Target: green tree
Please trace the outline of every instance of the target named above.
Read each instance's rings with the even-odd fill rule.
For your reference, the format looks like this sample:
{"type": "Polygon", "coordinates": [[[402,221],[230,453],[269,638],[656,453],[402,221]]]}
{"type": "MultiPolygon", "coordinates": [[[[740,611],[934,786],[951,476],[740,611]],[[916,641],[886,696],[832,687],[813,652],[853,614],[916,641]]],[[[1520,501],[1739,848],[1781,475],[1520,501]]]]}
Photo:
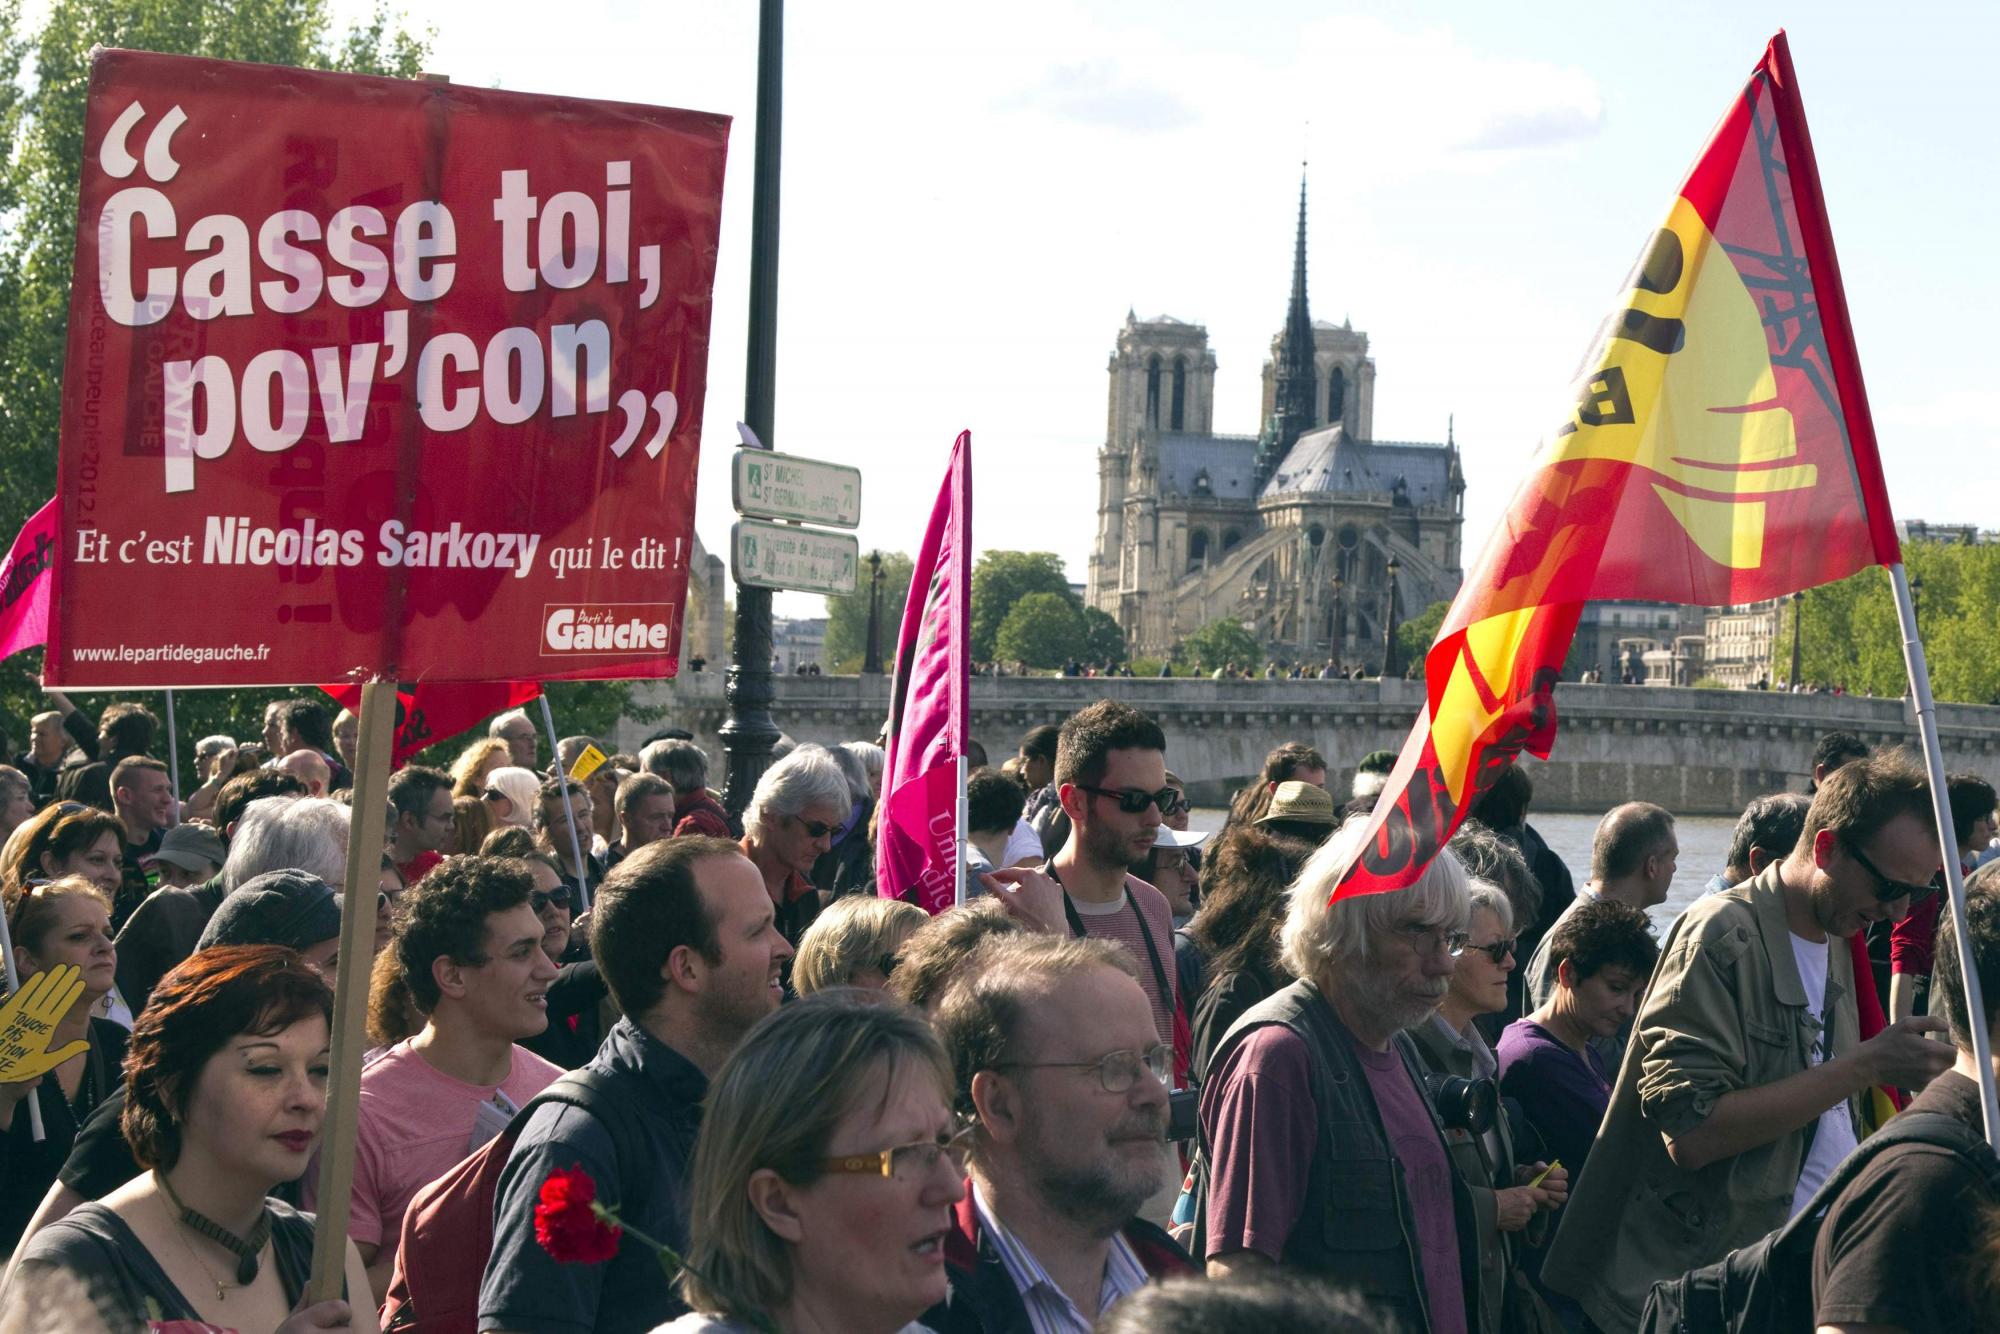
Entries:
{"type": "MultiPolygon", "coordinates": [[[[1775,683],[1790,685],[1793,618],[1797,615],[1801,650],[1801,679],[1808,685],[1842,686],[1850,692],[1895,697],[1905,692],[1907,681],[1900,628],[1887,571],[1872,567],[1846,579],[1808,591],[1803,602],[1787,599],[1772,652],[1775,683]]],[[[1915,542],[1904,544],[1905,569],[1914,586],[1921,581],[1918,617],[1935,696],[1940,700],[1980,703],[2000,702],[2000,657],[1990,650],[1992,608],[2000,603],[2000,546],[1915,542]]]]}
{"type": "Polygon", "coordinates": [[[1083,631],[1083,647],[1078,656],[1088,664],[1120,664],[1126,661],[1127,651],[1124,635],[1115,618],[1097,608],[1084,608],[1081,612],[1083,631]]]}
{"type": "Polygon", "coordinates": [[[1433,603],[1416,616],[1399,624],[1397,628],[1397,658],[1399,667],[1406,668],[1413,663],[1421,662],[1429,650],[1450,607],[1450,602],[1441,600],[1433,603]]]}
{"type": "Polygon", "coordinates": [[[1085,636],[1084,618],[1065,596],[1049,592],[1036,592],[1019,599],[1001,623],[995,638],[995,650],[1000,660],[1008,661],[1018,660],[1035,669],[1057,668],[1076,653],[1085,636]]]}
{"type": "MultiPolygon", "coordinates": [[[[997,650],[997,636],[1002,623],[1022,600],[1035,592],[1055,594],[1074,610],[1081,611],[1080,602],[1069,587],[1061,558],[1049,552],[989,551],[978,557],[971,578],[971,655],[976,662],[1012,656],[997,650]]],[[[1080,647],[1073,641],[1070,652],[1080,647]]]]}
{"type": "Polygon", "coordinates": [[[1257,642],[1239,622],[1225,618],[1213,621],[1183,641],[1177,656],[1177,662],[1192,664],[1204,672],[1212,672],[1232,663],[1245,670],[1255,668],[1263,659],[1263,653],[1257,642]]]}
{"type": "MultiPolygon", "coordinates": [[[[855,594],[825,598],[828,619],[825,650],[830,672],[856,673],[866,658],[870,573],[865,559],[855,594]]],[[[914,569],[914,559],[903,552],[883,552],[882,557],[882,600],[879,643],[885,671],[892,671],[900,627],[914,569]]]]}

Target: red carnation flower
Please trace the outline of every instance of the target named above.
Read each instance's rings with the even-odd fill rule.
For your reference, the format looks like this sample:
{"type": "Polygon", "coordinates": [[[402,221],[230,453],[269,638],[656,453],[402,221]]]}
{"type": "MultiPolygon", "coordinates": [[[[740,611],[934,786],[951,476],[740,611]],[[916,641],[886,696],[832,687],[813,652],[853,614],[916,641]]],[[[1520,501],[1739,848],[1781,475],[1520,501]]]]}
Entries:
{"type": "Polygon", "coordinates": [[[536,1239],[555,1260],[562,1263],[593,1264],[606,1262],[618,1253],[621,1234],[620,1227],[599,1217],[595,1204],[596,1188],[593,1178],[579,1167],[553,1171],[541,1186],[534,1216],[536,1239]]]}

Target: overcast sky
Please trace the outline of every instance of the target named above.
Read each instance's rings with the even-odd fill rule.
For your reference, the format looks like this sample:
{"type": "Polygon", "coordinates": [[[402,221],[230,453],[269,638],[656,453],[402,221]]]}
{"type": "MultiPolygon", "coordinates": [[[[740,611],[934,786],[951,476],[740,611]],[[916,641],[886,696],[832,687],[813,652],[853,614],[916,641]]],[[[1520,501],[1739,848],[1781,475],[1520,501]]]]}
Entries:
{"type": "MultiPolygon", "coordinates": [[[[1377,363],[1376,437],[1440,441],[1453,413],[1468,475],[1466,549],[1484,541],[1543,434],[1566,413],[1568,377],[1643,239],[1662,221],[1682,174],[1782,20],[1798,20],[1790,34],[1898,517],[2000,525],[1992,458],[2000,417],[1991,346],[1975,330],[2000,303],[1989,241],[1996,211],[1990,54],[2000,36],[1994,9],[1959,4],[1886,11],[1878,4],[1482,4],[1021,0],[1005,5],[796,0],[788,13],[776,448],[864,468],[863,547],[915,550],[955,432],[973,430],[977,547],[1055,550],[1081,582],[1095,524],[1095,455],[1105,436],[1108,356],[1128,308],[1206,324],[1217,359],[1216,429],[1254,433],[1262,357],[1286,310],[1300,158],[1310,158],[1309,280],[1312,314],[1368,331],[1377,363]]],[[[679,106],[734,115],[701,464],[697,531],[720,555],[731,519],[727,465],[743,400],[757,9],[753,0],[566,0],[559,6],[483,0],[411,0],[409,18],[436,28],[431,67],[460,82],[679,106]]],[[[781,613],[817,614],[819,599],[784,594],[781,613]]],[[[343,16],[371,7],[370,0],[335,0],[343,16]]]]}

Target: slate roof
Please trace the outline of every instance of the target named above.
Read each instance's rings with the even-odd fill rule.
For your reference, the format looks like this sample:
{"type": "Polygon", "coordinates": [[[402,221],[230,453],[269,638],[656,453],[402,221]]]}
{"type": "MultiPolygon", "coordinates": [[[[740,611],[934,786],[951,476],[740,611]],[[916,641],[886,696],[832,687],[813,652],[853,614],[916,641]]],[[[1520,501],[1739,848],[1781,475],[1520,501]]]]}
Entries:
{"type": "Polygon", "coordinates": [[[1305,434],[1292,447],[1262,491],[1263,497],[1298,491],[1390,494],[1399,476],[1406,483],[1411,504],[1418,507],[1449,505],[1449,448],[1442,444],[1403,442],[1363,442],[1350,439],[1341,425],[1305,434]]]}
{"type": "Polygon", "coordinates": [[[1255,436],[1222,436],[1179,433],[1164,433],[1156,437],[1159,493],[1164,494],[1196,495],[1196,478],[1205,469],[1209,477],[1209,493],[1220,499],[1255,500],[1255,436]]]}

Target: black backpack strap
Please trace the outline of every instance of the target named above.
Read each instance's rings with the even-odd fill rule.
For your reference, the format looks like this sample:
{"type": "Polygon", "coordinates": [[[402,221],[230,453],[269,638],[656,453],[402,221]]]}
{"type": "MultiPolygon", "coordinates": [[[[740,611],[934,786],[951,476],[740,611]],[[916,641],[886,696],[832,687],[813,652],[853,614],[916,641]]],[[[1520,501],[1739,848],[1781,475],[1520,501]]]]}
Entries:
{"type": "Polygon", "coordinates": [[[632,1200],[634,1185],[647,1179],[647,1172],[628,1170],[628,1165],[644,1164],[649,1152],[637,1122],[638,1110],[623,1081],[586,1066],[567,1072],[522,1106],[503,1133],[512,1145],[536,1109],[549,1104],[572,1106],[594,1116],[605,1128],[612,1141],[615,1161],[619,1167],[621,1188],[619,1203],[623,1206],[632,1200]]]}

